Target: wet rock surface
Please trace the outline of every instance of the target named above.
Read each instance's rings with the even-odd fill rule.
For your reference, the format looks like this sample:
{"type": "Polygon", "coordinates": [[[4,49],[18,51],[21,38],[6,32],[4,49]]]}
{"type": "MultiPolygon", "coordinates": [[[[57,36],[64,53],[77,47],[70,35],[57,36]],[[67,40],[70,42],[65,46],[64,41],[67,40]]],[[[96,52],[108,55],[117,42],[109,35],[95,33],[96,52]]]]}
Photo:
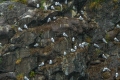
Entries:
{"type": "Polygon", "coordinates": [[[119,51],[120,45],[120,19],[119,21],[120,13],[120,1],[118,0],[89,0],[32,0],[16,1],[3,1],[0,5],[0,80],[58,80],[120,80],[120,49],[119,51]]]}

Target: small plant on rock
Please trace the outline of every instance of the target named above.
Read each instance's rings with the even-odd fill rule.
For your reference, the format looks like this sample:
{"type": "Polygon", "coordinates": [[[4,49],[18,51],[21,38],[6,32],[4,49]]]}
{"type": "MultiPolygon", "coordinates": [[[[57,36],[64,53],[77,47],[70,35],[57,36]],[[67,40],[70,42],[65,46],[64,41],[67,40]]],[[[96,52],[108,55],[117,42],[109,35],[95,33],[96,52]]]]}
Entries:
{"type": "Polygon", "coordinates": [[[40,3],[41,7],[40,7],[43,11],[44,7],[43,5],[46,0],[40,0],[40,3]]]}
{"type": "Polygon", "coordinates": [[[19,2],[25,4],[27,4],[27,0],[10,0],[12,1],[19,2]]]}
{"type": "Polygon", "coordinates": [[[101,3],[105,1],[106,0],[90,0],[90,6],[89,4],[90,9],[101,9],[102,7],[101,3]]]}
{"type": "Polygon", "coordinates": [[[16,78],[18,79],[16,80],[24,80],[24,76],[23,73],[19,73],[21,74],[18,74],[16,78]]]}
{"type": "Polygon", "coordinates": [[[32,77],[30,78],[35,77],[35,72],[34,71],[30,71],[29,76],[32,77]]]}
{"type": "Polygon", "coordinates": [[[16,60],[15,64],[21,64],[19,63],[23,60],[20,58],[16,60]]]}
{"type": "Polygon", "coordinates": [[[14,4],[13,6],[12,4],[8,6],[8,9],[11,10],[14,8],[14,4]]]}

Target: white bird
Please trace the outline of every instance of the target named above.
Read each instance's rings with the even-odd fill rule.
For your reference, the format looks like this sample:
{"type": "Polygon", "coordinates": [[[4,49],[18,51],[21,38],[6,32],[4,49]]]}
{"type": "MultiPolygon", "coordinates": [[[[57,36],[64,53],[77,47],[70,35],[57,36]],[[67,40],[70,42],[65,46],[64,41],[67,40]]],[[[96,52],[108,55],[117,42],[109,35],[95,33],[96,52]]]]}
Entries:
{"type": "Polygon", "coordinates": [[[47,22],[50,22],[51,20],[51,18],[48,18],[47,22]]]}
{"type": "Polygon", "coordinates": [[[24,76],[24,80],[30,80],[26,77],[28,76],[24,76]]]}
{"type": "Polygon", "coordinates": [[[60,4],[61,12],[63,9],[62,4],[60,4]]]}
{"type": "Polygon", "coordinates": [[[35,11],[31,9],[30,10],[29,8],[28,13],[33,13],[35,11]]]}
{"type": "Polygon", "coordinates": [[[106,59],[107,59],[107,55],[106,57],[105,54],[102,54],[102,57],[106,59]]]}
{"type": "Polygon", "coordinates": [[[81,16],[78,18],[81,20],[83,20],[83,17],[81,16]]]}
{"type": "Polygon", "coordinates": [[[22,28],[18,27],[18,31],[23,31],[22,28]]]}
{"type": "Polygon", "coordinates": [[[87,47],[89,43],[85,42],[83,42],[78,45],[82,48],[84,48],[86,45],[87,47]]]}
{"type": "Polygon", "coordinates": [[[74,46],[75,51],[77,48],[77,46],[74,46]]]}
{"type": "Polygon", "coordinates": [[[51,38],[51,41],[54,42],[55,42],[54,38],[51,38]]]}
{"type": "Polygon", "coordinates": [[[33,0],[31,1],[35,3],[36,0],[33,0]]]}
{"type": "Polygon", "coordinates": [[[53,0],[50,1],[53,2],[53,0]]]}
{"type": "Polygon", "coordinates": [[[55,20],[56,18],[54,15],[53,19],[55,20]]]}
{"type": "Polygon", "coordinates": [[[65,4],[69,3],[67,1],[67,0],[65,0],[65,4]]]}
{"type": "Polygon", "coordinates": [[[68,37],[68,35],[64,32],[63,31],[63,36],[66,37],[68,37]]]}
{"type": "Polygon", "coordinates": [[[34,47],[38,47],[39,45],[40,44],[36,43],[35,42],[34,47]]]}
{"type": "Polygon", "coordinates": [[[59,2],[55,2],[55,5],[58,6],[61,4],[59,2]]]}
{"type": "Polygon", "coordinates": [[[64,55],[66,55],[67,54],[64,50],[64,55]]]}
{"type": "Polygon", "coordinates": [[[84,14],[84,12],[85,11],[81,10],[81,14],[84,14]]]}
{"type": "Polygon", "coordinates": [[[85,47],[85,42],[82,42],[83,47],[85,47]]]}
{"type": "Polygon", "coordinates": [[[38,9],[40,7],[38,3],[37,6],[38,9]]]}
{"type": "Polygon", "coordinates": [[[42,62],[39,66],[39,67],[44,66],[44,62],[42,62]]]}
{"type": "Polygon", "coordinates": [[[82,45],[87,46],[90,44],[86,42],[82,42],[82,45]]]}
{"type": "Polygon", "coordinates": [[[78,45],[82,48],[84,48],[84,45],[81,43],[78,45]]]}
{"type": "Polygon", "coordinates": [[[117,78],[119,74],[116,72],[115,77],[117,78]]]}
{"type": "Polygon", "coordinates": [[[114,41],[119,42],[119,41],[115,36],[114,41]]]}
{"type": "Polygon", "coordinates": [[[0,13],[0,16],[3,16],[3,13],[0,13]]]}
{"type": "Polygon", "coordinates": [[[109,68],[105,67],[103,68],[103,72],[106,71],[111,71],[109,68]]]}
{"type": "Polygon", "coordinates": [[[120,25],[118,24],[115,26],[118,28],[120,28],[120,25]]]}
{"type": "Polygon", "coordinates": [[[74,5],[73,8],[74,11],[76,9],[74,5]]]}
{"type": "Polygon", "coordinates": [[[9,52],[4,54],[2,55],[4,56],[9,55],[11,53],[9,52]]]}
{"type": "Polygon", "coordinates": [[[52,60],[49,60],[49,64],[52,64],[53,63],[52,60]]]}
{"type": "Polygon", "coordinates": [[[75,40],[75,38],[73,36],[72,39],[73,43],[75,40]]]}
{"type": "Polygon", "coordinates": [[[71,52],[75,52],[76,50],[71,48],[71,52]]]}
{"type": "Polygon", "coordinates": [[[45,4],[44,9],[45,11],[48,10],[47,6],[45,4]]]}
{"type": "Polygon", "coordinates": [[[58,4],[56,1],[55,3],[56,7],[58,4]]]}
{"type": "Polygon", "coordinates": [[[99,48],[99,44],[98,46],[95,42],[94,45],[94,46],[98,48],[99,48]]]}
{"type": "Polygon", "coordinates": [[[27,25],[25,24],[24,23],[24,28],[27,29],[28,29],[27,25]]]}
{"type": "Polygon", "coordinates": [[[32,16],[30,15],[25,15],[27,16],[23,16],[22,19],[27,18],[32,18],[32,16]]]}
{"type": "Polygon", "coordinates": [[[2,47],[2,43],[0,43],[0,47],[2,47]]]}
{"type": "Polygon", "coordinates": [[[55,9],[53,5],[52,4],[51,8],[53,11],[55,9]]]}
{"type": "Polygon", "coordinates": [[[108,43],[105,39],[104,37],[102,40],[102,41],[107,44],[108,43]]]}
{"type": "Polygon", "coordinates": [[[56,1],[55,3],[56,7],[58,4],[56,1]]]}

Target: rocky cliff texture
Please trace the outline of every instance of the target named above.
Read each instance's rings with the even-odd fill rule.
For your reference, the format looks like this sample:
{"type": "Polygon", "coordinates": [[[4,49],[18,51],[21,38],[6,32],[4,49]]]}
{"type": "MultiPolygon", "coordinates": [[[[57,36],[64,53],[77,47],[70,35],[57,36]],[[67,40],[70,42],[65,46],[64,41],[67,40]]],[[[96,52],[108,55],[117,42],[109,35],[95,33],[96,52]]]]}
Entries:
{"type": "Polygon", "coordinates": [[[0,80],[120,80],[120,41],[119,43],[120,37],[120,0],[10,0],[12,1],[7,0],[5,1],[1,1],[0,6],[0,80]]]}

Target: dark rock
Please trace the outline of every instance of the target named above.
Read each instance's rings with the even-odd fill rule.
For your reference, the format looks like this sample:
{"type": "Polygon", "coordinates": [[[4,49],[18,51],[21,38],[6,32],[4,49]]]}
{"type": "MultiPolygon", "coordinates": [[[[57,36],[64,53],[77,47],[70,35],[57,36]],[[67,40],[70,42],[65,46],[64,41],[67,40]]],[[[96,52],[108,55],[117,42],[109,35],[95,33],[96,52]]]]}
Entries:
{"type": "Polygon", "coordinates": [[[24,46],[28,46],[33,43],[34,43],[35,39],[37,36],[37,35],[30,32],[26,32],[24,33],[20,33],[19,37],[18,35],[14,35],[11,39],[11,43],[16,44],[20,44],[22,42],[21,46],[26,47],[24,46]]]}
{"type": "Polygon", "coordinates": [[[89,80],[100,80],[104,79],[108,80],[119,79],[119,75],[116,79],[115,77],[115,73],[120,71],[119,67],[120,65],[120,58],[119,60],[120,52],[119,48],[120,46],[120,41],[114,41],[114,37],[120,38],[120,31],[119,27],[120,26],[116,27],[120,22],[119,18],[120,8],[118,0],[108,0],[110,1],[104,0],[66,0],[69,2],[65,5],[65,0],[47,0],[49,1],[43,0],[26,0],[25,2],[19,1],[6,1],[0,4],[0,74],[0,79],[3,80],[9,76],[9,80],[15,78],[23,79],[25,75],[31,80],[89,80]],[[55,2],[60,2],[62,5],[62,7],[58,6],[55,6],[55,2]],[[108,67],[110,71],[103,72],[103,68],[108,67]],[[48,5],[48,10],[43,10],[43,6],[48,5]],[[13,72],[17,75],[10,75],[12,74],[7,75],[8,72],[13,72]],[[52,10],[50,7],[54,4],[55,10],[52,10]],[[23,28],[25,23],[28,27],[28,29],[23,28]],[[36,8],[36,4],[40,4],[40,8],[36,8]],[[17,31],[19,26],[23,31],[17,31]],[[95,43],[100,46],[95,48],[94,44],[95,43]],[[108,42],[106,43],[102,40],[103,38],[108,42]],[[63,33],[67,33],[67,36],[64,36],[63,33]],[[75,41],[72,41],[73,36],[75,39],[75,41]],[[87,47],[84,43],[88,43],[87,47]],[[104,54],[107,58],[104,58],[103,55],[104,54]],[[51,64],[49,63],[50,59],[52,62],[51,64]],[[84,19],[80,19],[79,17],[80,16],[84,19]],[[49,23],[48,19],[51,19],[49,23]],[[42,62],[42,66],[40,65],[42,62]]]}
{"type": "Polygon", "coordinates": [[[27,58],[22,58],[22,59],[21,63],[15,66],[15,70],[16,74],[23,73],[24,70],[24,74],[27,75],[28,75],[28,74],[31,70],[32,69],[36,66],[36,61],[35,63],[36,59],[35,57],[28,58],[30,57],[25,57],[27,58]]]}
{"type": "Polygon", "coordinates": [[[16,77],[15,72],[7,72],[9,73],[4,73],[0,75],[0,79],[3,80],[3,77],[5,80],[5,77],[11,78],[11,80],[16,79],[16,77]]]}

